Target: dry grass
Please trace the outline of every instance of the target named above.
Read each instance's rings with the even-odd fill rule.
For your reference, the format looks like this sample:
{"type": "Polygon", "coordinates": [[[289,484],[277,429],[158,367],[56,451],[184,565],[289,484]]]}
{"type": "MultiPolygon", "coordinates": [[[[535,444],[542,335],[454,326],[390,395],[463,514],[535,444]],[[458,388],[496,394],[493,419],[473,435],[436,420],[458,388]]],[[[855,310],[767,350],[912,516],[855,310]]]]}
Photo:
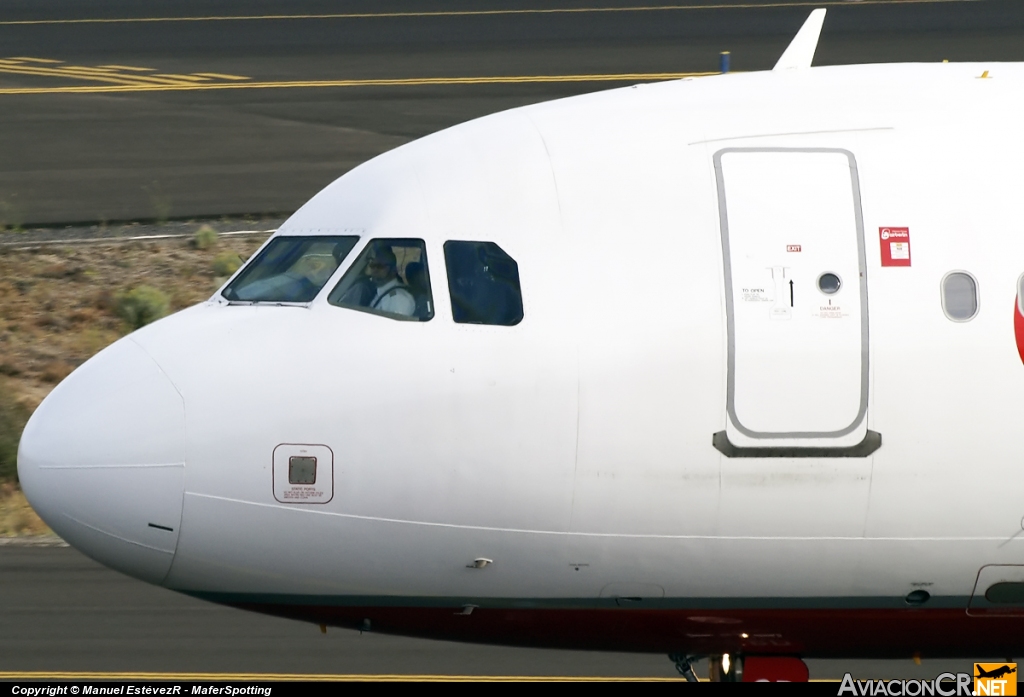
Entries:
{"type": "Polygon", "coordinates": [[[5,537],[53,534],[43,521],[37,516],[28,503],[23,493],[11,482],[0,484],[0,537],[5,537]]]}
{"type": "MultiPolygon", "coordinates": [[[[30,249],[0,248],[0,378],[13,399],[28,411],[34,410],[50,390],[76,367],[130,330],[117,314],[117,297],[143,284],[158,289],[169,297],[172,312],[207,299],[224,280],[213,270],[216,255],[230,253],[247,259],[265,239],[260,236],[222,237],[206,249],[197,249],[184,239],[121,243],[116,242],[69,247],[49,246],[30,249]]],[[[13,484],[0,482],[0,535],[39,534],[47,530],[13,484]]]]}
{"type": "Polygon", "coordinates": [[[221,238],[214,247],[200,251],[184,240],[97,244],[69,247],[50,246],[24,250],[0,249],[0,375],[6,376],[18,402],[33,410],[52,386],[101,349],[129,331],[116,313],[117,297],[144,284],[169,295],[172,312],[207,299],[225,279],[217,276],[213,267],[216,255],[228,252],[247,259],[263,240],[258,237],[221,238]]]}

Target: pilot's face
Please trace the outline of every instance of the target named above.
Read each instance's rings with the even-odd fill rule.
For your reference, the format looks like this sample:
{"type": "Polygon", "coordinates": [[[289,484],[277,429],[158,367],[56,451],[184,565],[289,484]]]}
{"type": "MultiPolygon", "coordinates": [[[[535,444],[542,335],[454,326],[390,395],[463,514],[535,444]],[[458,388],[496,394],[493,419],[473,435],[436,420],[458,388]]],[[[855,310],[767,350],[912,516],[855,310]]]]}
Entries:
{"type": "Polygon", "coordinates": [[[381,261],[377,259],[371,259],[367,265],[367,274],[377,283],[388,280],[394,272],[393,267],[385,261],[381,261]]]}

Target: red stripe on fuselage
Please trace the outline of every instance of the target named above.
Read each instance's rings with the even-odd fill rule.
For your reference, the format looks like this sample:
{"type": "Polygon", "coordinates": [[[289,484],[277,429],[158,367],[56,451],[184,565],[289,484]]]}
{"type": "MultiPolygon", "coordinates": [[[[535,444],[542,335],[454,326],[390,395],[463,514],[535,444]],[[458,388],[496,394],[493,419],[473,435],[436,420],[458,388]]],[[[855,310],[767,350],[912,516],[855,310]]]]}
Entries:
{"type": "Polygon", "coordinates": [[[307,606],[283,604],[233,603],[236,607],[320,624],[426,638],[535,647],[667,653],[682,651],[698,654],[798,655],[808,657],[907,657],[918,653],[930,657],[951,657],[1024,654],[1024,617],[1000,616],[967,616],[965,609],[814,609],[688,610],[624,609],[476,608],[468,615],[460,614],[460,608],[307,606]]]}
{"type": "Polygon", "coordinates": [[[1024,317],[1021,313],[1021,298],[1015,298],[1014,313],[1014,327],[1017,349],[1023,363],[1024,361],[1024,317]]]}

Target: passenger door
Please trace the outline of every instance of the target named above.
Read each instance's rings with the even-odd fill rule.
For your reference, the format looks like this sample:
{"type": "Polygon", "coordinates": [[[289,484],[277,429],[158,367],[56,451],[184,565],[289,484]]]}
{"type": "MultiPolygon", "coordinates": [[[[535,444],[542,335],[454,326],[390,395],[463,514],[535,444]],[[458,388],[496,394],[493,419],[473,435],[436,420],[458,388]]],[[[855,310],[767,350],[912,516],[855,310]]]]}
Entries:
{"type": "Polygon", "coordinates": [[[831,453],[866,454],[877,447],[867,429],[869,349],[865,247],[856,159],[848,150],[824,148],[725,148],[714,155],[719,204],[728,331],[727,431],[715,435],[715,445],[727,455],[782,456],[827,456],[831,453]]]}

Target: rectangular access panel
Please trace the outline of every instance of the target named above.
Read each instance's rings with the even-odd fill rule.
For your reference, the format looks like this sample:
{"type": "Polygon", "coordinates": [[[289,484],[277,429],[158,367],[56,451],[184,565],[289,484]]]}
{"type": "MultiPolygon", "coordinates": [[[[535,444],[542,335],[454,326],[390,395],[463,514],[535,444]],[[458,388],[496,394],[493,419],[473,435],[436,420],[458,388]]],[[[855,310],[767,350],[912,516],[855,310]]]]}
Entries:
{"type": "Polygon", "coordinates": [[[852,152],[836,149],[729,148],[714,155],[718,189],[728,328],[727,435],[731,447],[763,449],[847,449],[865,441],[868,398],[868,329],[864,237],[856,162],[852,152]]]}
{"type": "Polygon", "coordinates": [[[334,492],[334,471],[333,452],[327,445],[303,444],[280,444],[273,450],[273,474],[274,496],[278,502],[292,504],[325,504],[332,500],[334,492]]]}

